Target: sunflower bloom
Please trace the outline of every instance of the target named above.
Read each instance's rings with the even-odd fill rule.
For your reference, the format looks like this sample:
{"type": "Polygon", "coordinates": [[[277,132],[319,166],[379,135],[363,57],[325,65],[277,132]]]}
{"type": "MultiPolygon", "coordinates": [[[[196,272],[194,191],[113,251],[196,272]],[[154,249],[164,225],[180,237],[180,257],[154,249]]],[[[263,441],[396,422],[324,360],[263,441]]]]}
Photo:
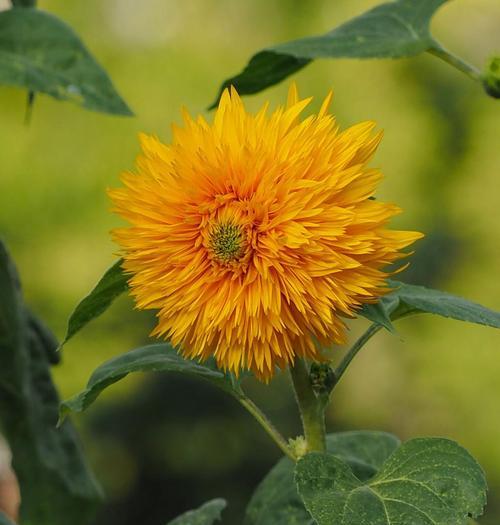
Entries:
{"type": "Polygon", "coordinates": [[[173,127],[173,143],[166,145],[153,136],[141,135],[142,154],[137,159],[137,173],[122,174],[123,187],[109,191],[116,212],[129,222],[131,226],[114,230],[114,238],[122,249],[125,271],[131,273],[130,284],[138,309],[157,309],[158,323],[152,334],[170,340],[185,357],[203,361],[212,356],[221,368],[238,374],[241,369],[250,369],[260,380],[269,381],[276,369],[291,365],[298,356],[321,361],[321,348],[345,342],[344,317],[352,317],[361,304],[372,302],[386,291],[384,267],[406,255],[399,251],[421,237],[420,233],[387,229],[388,220],[400,211],[397,206],[372,199],[382,175],[379,170],[367,166],[381,139],[381,132],[373,134],[374,122],[364,122],[340,132],[328,110],[333,95],[329,94],[317,114],[301,120],[300,115],[312,99],[300,100],[293,84],[286,105],[269,114],[267,104],[256,114],[247,113],[235,89],[224,92],[212,124],[200,116],[195,121],[184,111],[184,127],[173,127]]]}

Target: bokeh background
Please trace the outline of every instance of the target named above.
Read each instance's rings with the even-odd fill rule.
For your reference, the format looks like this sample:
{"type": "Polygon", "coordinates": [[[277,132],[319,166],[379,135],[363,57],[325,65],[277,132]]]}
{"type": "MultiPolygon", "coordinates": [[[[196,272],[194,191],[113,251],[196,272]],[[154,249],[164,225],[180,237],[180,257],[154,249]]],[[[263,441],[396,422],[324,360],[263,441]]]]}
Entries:
{"type": "MultiPolygon", "coordinates": [[[[114,260],[116,249],[107,233],[120,222],[110,211],[105,188],[117,185],[120,171],[132,168],[138,151],[137,132],[146,131],[169,141],[171,121],[179,121],[182,104],[193,113],[205,113],[223,79],[239,71],[253,52],[267,45],[325,31],[379,2],[364,0],[255,0],[244,2],[229,0],[87,0],[83,2],[39,0],[39,6],[67,20],[110,74],[121,94],[137,115],[130,119],[94,113],[39,95],[29,127],[23,124],[26,94],[16,89],[0,88],[0,155],[0,231],[18,264],[27,300],[60,338],[72,309],[114,260]]],[[[382,167],[386,177],[378,194],[380,199],[397,202],[406,211],[394,225],[427,232],[402,279],[447,290],[500,310],[499,102],[485,96],[478,85],[432,56],[396,61],[318,61],[295,76],[302,94],[315,95],[314,110],[331,87],[335,92],[333,110],[343,128],[365,119],[375,119],[386,135],[373,164],[382,167]]],[[[168,374],[130,377],[107,391],[87,413],[77,419],[90,460],[109,497],[94,525],[159,525],[215,496],[229,499],[224,524],[238,524],[253,488],[280,455],[253,420],[231,400],[209,386],[168,374]]],[[[485,467],[490,487],[490,506],[481,524],[498,524],[500,515],[500,335],[495,330],[432,317],[420,317],[399,322],[399,335],[380,334],[366,347],[337,391],[328,415],[330,429],[382,429],[406,438],[421,435],[449,436],[467,447],[485,467]]],[[[136,312],[129,298],[122,298],[100,319],[89,326],[65,347],[63,364],[53,372],[63,398],[81,390],[92,370],[106,359],[144,343],[155,319],[150,313],[136,312]]],[[[450,49],[480,67],[500,46],[500,3],[496,0],[454,0],[440,10],[433,22],[433,33],[450,49]]],[[[299,422],[285,375],[266,387],[247,381],[248,390],[288,436],[299,433],[299,422]]],[[[264,100],[283,101],[288,82],[246,99],[247,107],[256,109],[264,100]]],[[[351,324],[352,340],[366,327],[364,319],[351,324]]]]}

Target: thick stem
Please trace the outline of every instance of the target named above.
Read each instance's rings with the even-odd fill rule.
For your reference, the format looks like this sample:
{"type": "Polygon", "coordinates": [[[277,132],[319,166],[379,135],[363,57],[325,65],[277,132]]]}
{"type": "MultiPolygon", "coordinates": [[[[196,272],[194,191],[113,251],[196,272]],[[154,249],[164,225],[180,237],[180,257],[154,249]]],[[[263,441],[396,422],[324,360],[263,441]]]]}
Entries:
{"type": "Polygon", "coordinates": [[[308,370],[305,362],[301,359],[296,359],[293,367],[290,367],[290,371],[295,393],[301,416],[308,452],[314,451],[318,451],[322,452],[326,450],[326,433],[325,428],[324,405],[316,396],[313,390],[308,370]]]}
{"type": "Polygon", "coordinates": [[[467,63],[460,58],[443,48],[436,42],[435,45],[428,50],[429,53],[441,59],[457,69],[464,73],[468,76],[473,80],[477,81],[481,81],[481,75],[480,71],[473,66],[467,63]]]}
{"type": "Polygon", "coordinates": [[[284,438],[260,409],[250,399],[245,396],[237,396],[238,401],[245,407],[250,414],[252,414],[259,423],[278,446],[284,454],[294,461],[298,460],[288,445],[284,438]]]}
{"type": "Polygon", "coordinates": [[[353,345],[346,354],[343,358],[341,362],[335,371],[335,386],[336,386],[352,361],[362,347],[366,344],[368,340],[378,332],[383,326],[377,323],[373,323],[353,345]]]}

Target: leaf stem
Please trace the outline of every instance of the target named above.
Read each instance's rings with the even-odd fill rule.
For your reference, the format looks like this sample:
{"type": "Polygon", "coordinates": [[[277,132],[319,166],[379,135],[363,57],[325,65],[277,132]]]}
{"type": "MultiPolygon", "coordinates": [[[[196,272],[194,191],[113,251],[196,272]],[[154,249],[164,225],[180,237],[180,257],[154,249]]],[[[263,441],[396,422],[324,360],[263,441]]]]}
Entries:
{"type": "Polygon", "coordinates": [[[441,59],[465,74],[470,78],[475,81],[481,82],[481,73],[478,69],[462,60],[461,58],[446,50],[441,45],[436,42],[434,42],[433,46],[427,50],[429,53],[441,59]]]}
{"type": "Polygon", "coordinates": [[[296,359],[294,366],[290,367],[290,372],[302,421],[308,452],[315,451],[322,452],[326,450],[326,439],[325,418],[324,414],[325,406],[316,396],[312,386],[308,369],[303,359],[296,359]]]}
{"type": "Polygon", "coordinates": [[[254,416],[254,417],[287,457],[296,462],[297,458],[287,443],[285,439],[273,424],[254,402],[244,395],[239,395],[234,397],[236,397],[242,406],[246,408],[248,412],[254,416]]]}
{"type": "Polygon", "coordinates": [[[336,386],[352,361],[359,351],[368,341],[372,337],[383,327],[377,323],[373,323],[358,339],[344,356],[341,362],[335,371],[335,386],[336,386]]]}

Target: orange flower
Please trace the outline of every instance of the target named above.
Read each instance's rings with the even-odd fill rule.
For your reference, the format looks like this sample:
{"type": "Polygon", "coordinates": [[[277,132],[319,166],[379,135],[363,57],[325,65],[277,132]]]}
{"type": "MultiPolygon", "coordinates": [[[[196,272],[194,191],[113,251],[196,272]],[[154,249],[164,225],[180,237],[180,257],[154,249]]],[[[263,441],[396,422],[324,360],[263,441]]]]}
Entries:
{"type": "Polygon", "coordinates": [[[269,114],[267,104],[255,116],[246,112],[236,90],[224,91],[212,125],[201,116],[194,120],[184,112],[184,128],[173,127],[174,142],[167,146],[154,137],[141,135],[142,153],[137,162],[138,174],[122,174],[123,187],[109,191],[116,212],[126,219],[132,226],[113,230],[114,238],[123,250],[124,269],[131,274],[130,286],[139,309],[158,309],[158,323],[153,334],[169,339],[186,357],[204,360],[213,356],[220,367],[238,374],[241,369],[251,369],[260,380],[269,381],[277,367],[284,368],[298,356],[321,361],[320,347],[343,342],[345,329],[342,316],[351,317],[362,303],[371,302],[386,291],[384,267],[405,255],[399,251],[421,237],[420,233],[386,229],[386,224],[399,210],[396,206],[371,199],[382,176],[379,170],[366,167],[381,138],[381,133],[373,134],[374,122],[363,122],[340,133],[328,109],[332,97],[329,93],[318,114],[299,120],[310,99],[300,100],[293,84],[286,105],[269,114]]]}

